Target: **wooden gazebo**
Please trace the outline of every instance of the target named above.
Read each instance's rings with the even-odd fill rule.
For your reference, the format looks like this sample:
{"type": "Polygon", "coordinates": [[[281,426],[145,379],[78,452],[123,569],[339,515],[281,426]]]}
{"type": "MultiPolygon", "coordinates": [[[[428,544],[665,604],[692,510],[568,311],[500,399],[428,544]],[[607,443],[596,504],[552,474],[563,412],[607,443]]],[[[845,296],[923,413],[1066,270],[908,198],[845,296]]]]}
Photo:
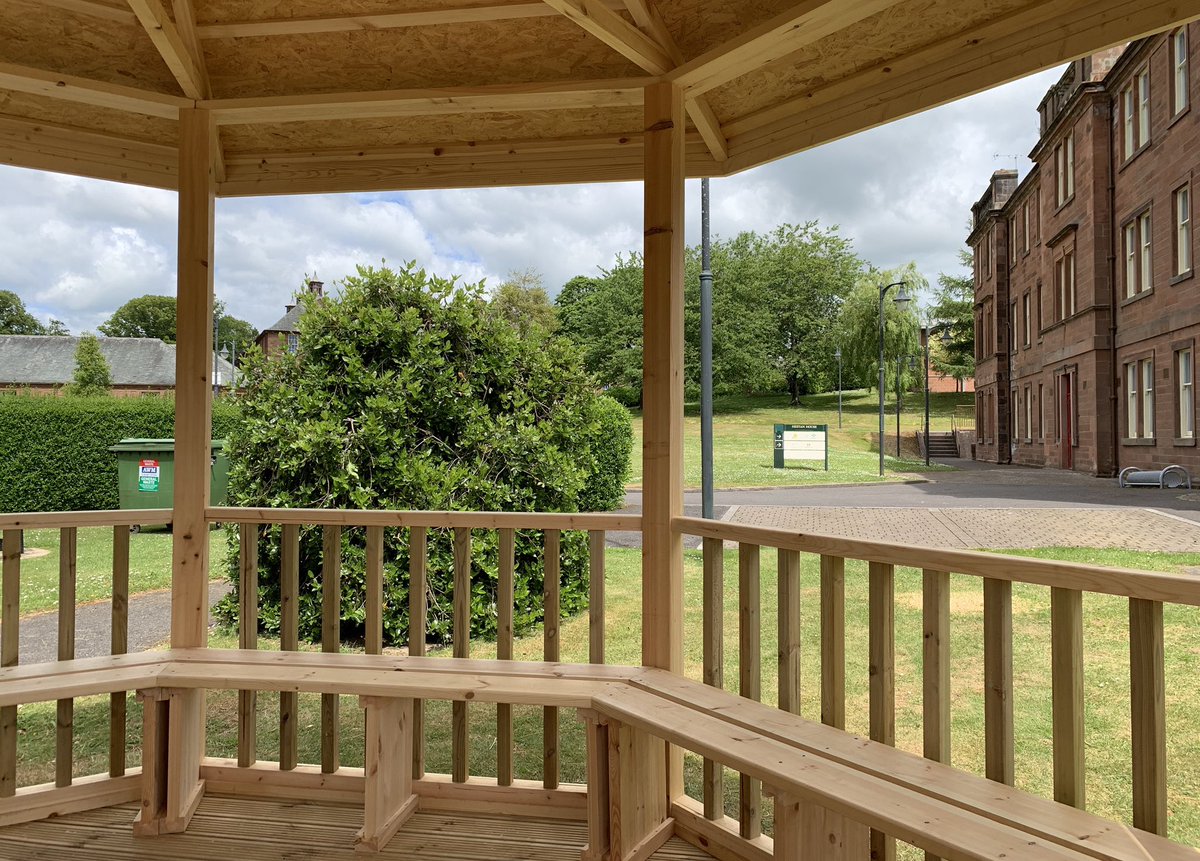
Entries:
{"type": "MultiPolygon", "coordinates": [[[[564,857],[587,843],[586,859],[712,856],[725,859],[892,857],[898,839],[945,859],[1194,859],[1196,852],[1168,841],[1162,602],[1200,604],[1200,585],[1179,577],[834,539],[689,519],[682,510],[683,204],[685,177],[724,176],[991,87],[1018,76],[1200,17],[1200,0],[181,0],[4,0],[0,5],[0,154],[4,163],[179,191],[177,409],[171,651],[123,656],[123,573],[128,574],[128,526],[161,517],[144,511],[0,515],[4,536],[0,707],[0,857],[336,857],[339,822],[355,822],[358,850],[392,852],[408,837],[406,857],[564,857]],[[214,509],[208,503],[215,198],[232,196],[605,181],[645,182],[644,512],[635,515],[214,509]],[[61,615],[58,663],[19,665],[20,531],[62,528],[62,607],[72,607],[75,529],[100,525],[115,528],[113,657],[74,660],[71,614],[61,615]],[[1133,829],[1084,813],[1082,592],[1129,597],[1133,829]],[[592,664],[559,663],[557,614],[547,613],[545,662],[511,662],[512,534],[521,528],[545,532],[547,571],[557,570],[560,530],[593,533],[592,664]],[[1052,588],[1054,802],[1013,790],[1012,582],[1052,588]],[[408,529],[419,549],[429,528],[455,532],[455,659],[423,657],[424,559],[413,554],[414,638],[407,658],[379,655],[383,529],[408,529]],[[296,652],[297,535],[308,526],[325,530],[324,590],[327,623],[337,634],[340,530],[367,530],[368,655],[296,652]],[[949,571],[983,580],[987,777],[950,768],[949,571]],[[924,759],[895,750],[894,566],[924,568],[924,759]],[[642,666],[604,665],[603,532],[640,529],[643,542],[642,666]],[[845,733],[845,558],[870,563],[870,741],[845,733]],[[212,522],[242,523],[242,648],[208,649],[208,539],[212,522]],[[468,661],[469,595],[471,530],[500,530],[499,661],[468,661]],[[821,674],[821,724],[800,719],[800,559],[820,555],[821,674]],[[282,525],[283,652],[256,651],[256,543],[263,524],[282,525]],[[52,785],[18,786],[18,707],[58,700],[58,777],[52,785]],[[759,547],[779,549],[779,707],[759,705],[759,547]],[[83,779],[72,775],[72,698],[112,695],[110,771],[83,779]],[[683,536],[704,538],[703,680],[684,677],[683,536]],[[723,691],[722,543],[739,542],[739,696],[723,691]],[[205,756],[205,690],[240,690],[242,728],[236,761],[205,756]],[[544,778],[535,784],[512,774],[512,706],[545,707],[544,778]],[[453,700],[453,773],[430,776],[423,767],[423,700],[453,700]],[[578,709],[588,731],[587,786],[559,783],[558,709],[578,709]],[[470,702],[497,703],[497,776],[467,774],[470,702]],[[348,769],[338,761],[339,695],[358,694],[366,714],[366,766],[348,769]],[[323,694],[321,763],[297,762],[296,693],[323,694]],[[255,691],[281,691],[278,758],[258,760],[255,691]],[[138,690],[142,707],[142,767],[125,767],[126,692],[138,690]],[[683,783],[683,750],[704,757],[703,784],[690,798],[683,783]],[[737,817],[722,809],[723,766],[740,773],[737,817]],[[763,787],[774,800],[773,840],[761,834],[763,787]]],[[[557,583],[547,577],[547,607],[557,607],[557,583]]]]}

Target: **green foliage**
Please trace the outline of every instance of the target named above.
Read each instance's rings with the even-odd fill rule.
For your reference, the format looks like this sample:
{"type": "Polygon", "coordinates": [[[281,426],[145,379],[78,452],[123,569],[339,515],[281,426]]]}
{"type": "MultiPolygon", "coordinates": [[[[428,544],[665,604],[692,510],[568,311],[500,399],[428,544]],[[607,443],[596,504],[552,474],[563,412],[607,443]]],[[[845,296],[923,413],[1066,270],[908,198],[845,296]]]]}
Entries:
{"type": "MultiPolygon", "coordinates": [[[[714,282],[713,381],[717,395],[740,395],[788,390],[794,398],[829,385],[836,375],[829,324],[862,268],[847,239],[812,222],[804,225],[785,225],[767,234],[743,233],[731,240],[716,240],[711,247],[714,282]]],[[[576,277],[566,284],[556,300],[563,333],[582,347],[587,368],[624,404],[639,405],[641,394],[643,276],[640,256],[632,254],[595,278],[576,277]]],[[[685,384],[691,393],[699,390],[699,291],[700,249],[688,248],[685,261],[685,384]]]]}
{"type": "MultiPolygon", "coordinates": [[[[145,295],[130,300],[116,310],[106,322],[99,326],[99,332],[110,337],[156,338],[167,343],[176,343],[177,319],[176,297],[159,295],[145,295]]],[[[217,301],[214,307],[214,316],[217,322],[216,340],[218,345],[235,344],[239,356],[248,351],[256,339],[257,330],[251,323],[227,315],[223,302],[217,301]]]]}
{"type": "MultiPolygon", "coordinates": [[[[843,304],[837,326],[845,371],[844,380],[846,388],[861,386],[872,388],[878,386],[879,346],[879,290],[885,285],[903,280],[910,296],[921,293],[928,283],[911,262],[903,267],[887,271],[874,270],[860,278],[843,304]]],[[[919,327],[914,300],[903,312],[894,301],[898,288],[891,288],[884,301],[885,336],[884,341],[886,385],[889,391],[895,391],[897,366],[901,364],[901,386],[908,391],[919,380],[924,368],[912,369],[896,361],[898,357],[916,357],[922,355],[919,339],[919,327]]]]}
{"type": "Polygon", "coordinates": [[[630,468],[633,443],[632,419],[626,407],[611,397],[601,396],[592,400],[585,409],[585,416],[590,428],[588,432],[594,443],[591,449],[593,461],[590,471],[590,479],[580,495],[579,508],[583,511],[601,511],[619,508],[624,505],[625,487],[630,468]]]}
{"type": "Polygon", "coordinates": [[[52,319],[49,325],[43,324],[27,310],[21,298],[10,290],[0,290],[0,334],[11,335],[68,335],[66,327],[60,321],[52,319]]]}
{"type": "Polygon", "coordinates": [[[504,319],[524,337],[542,338],[558,329],[558,320],[554,306],[550,301],[540,274],[531,269],[510,272],[508,277],[491,296],[490,303],[492,311],[504,319]]]}
{"type": "MultiPolygon", "coordinates": [[[[524,340],[503,317],[492,313],[481,289],[432,276],[411,266],[398,270],[362,268],[344,282],[342,294],[308,306],[300,319],[300,351],[267,359],[255,353],[248,359],[240,402],[245,420],[231,441],[230,499],[233,505],[374,509],[573,511],[588,503],[615,505],[612,475],[625,475],[629,447],[621,449],[612,408],[597,396],[574,348],[561,339],[524,340]]],[[[391,643],[407,639],[408,531],[388,530],[385,536],[385,638],[391,643]]],[[[494,633],[498,552],[496,532],[473,535],[471,617],[475,635],[494,633]]],[[[452,536],[443,530],[429,531],[428,574],[431,636],[443,639],[451,634],[452,536]]],[[[518,534],[515,626],[523,630],[541,619],[542,553],[540,535],[518,534]]],[[[363,530],[346,530],[342,536],[343,633],[360,633],[365,603],[363,530]]],[[[321,535],[318,529],[302,532],[300,623],[304,637],[319,636],[321,535]]],[[[562,607],[570,614],[586,601],[586,536],[570,532],[563,538],[562,607]]],[[[266,575],[261,595],[264,625],[271,631],[278,627],[279,577],[266,575]]],[[[260,545],[263,571],[278,571],[279,537],[274,531],[260,545]]],[[[226,618],[236,613],[236,603],[224,604],[226,618]]]]}
{"type": "Polygon", "coordinates": [[[110,369],[101,351],[98,338],[90,333],[80,337],[76,351],[73,381],[65,390],[68,395],[80,397],[101,397],[109,394],[112,385],[110,369]]]}
{"type": "Polygon", "coordinates": [[[972,377],[975,372],[974,314],[974,290],[973,277],[970,271],[971,259],[969,252],[961,252],[960,259],[968,269],[967,274],[953,275],[942,273],[938,276],[938,289],[935,295],[935,302],[929,310],[930,318],[937,323],[949,324],[949,343],[944,342],[939,338],[935,338],[931,352],[931,363],[938,372],[948,375],[959,381],[972,377]]]}
{"type": "MultiPolygon", "coordinates": [[[[0,397],[0,512],[116,509],[118,505],[117,459],[107,448],[126,438],[171,438],[174,434],[174,400],[169,398],[63,398],[28,395],[0,397]]],[[[217,402],[213,408],[214,437],[226,437],[238,419],[238,412],[227,403],[217,402]]]]}

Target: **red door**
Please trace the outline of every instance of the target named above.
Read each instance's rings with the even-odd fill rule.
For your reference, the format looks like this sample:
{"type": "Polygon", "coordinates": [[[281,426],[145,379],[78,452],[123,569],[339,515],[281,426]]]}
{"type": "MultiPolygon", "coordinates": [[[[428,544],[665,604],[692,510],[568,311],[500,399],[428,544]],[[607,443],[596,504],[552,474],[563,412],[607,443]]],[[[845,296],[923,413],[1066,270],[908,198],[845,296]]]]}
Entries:
{"type": "Polygon", "coordinates": [[[1070,374],[1065,374],[1060,377],[1061,405],[1061,423],[1062,433],[1060,442],[1061,460],[1061,467],[1068,470],[1073,468],[1073,440],[1074,436],[1072,395],[1071,382],[1072,378],[1070,374]]]}

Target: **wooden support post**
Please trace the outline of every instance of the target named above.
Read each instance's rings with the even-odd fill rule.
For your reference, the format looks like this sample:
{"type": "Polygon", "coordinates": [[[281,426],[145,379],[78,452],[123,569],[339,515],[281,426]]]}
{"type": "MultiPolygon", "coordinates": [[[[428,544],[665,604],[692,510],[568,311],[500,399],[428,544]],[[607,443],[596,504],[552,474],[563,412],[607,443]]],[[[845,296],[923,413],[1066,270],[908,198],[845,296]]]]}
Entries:
{"type": "MultiPolygon", "coordinates": [[[[59,661],[73,660],[75,655],[77,558],[77,530],[74,526],[60,529],[59,585],[57,655],[59,661]]],[[[63,787],[70,785],[73,779],[73,698],[57,700],[56,731],[56,786],[63,787]]]]}
{"type": "Polygon", "coordinates": [[[1167,836],[1167,787],[1163,608],[1162,602],[1143,599],[1129,599],[1133,798],[1133,823],[1135,827],[1167,836]]]}
{"type": "MultiPolygon", "coordinates": [[[[644,95],[644,225],[643,402],[643,509],[642,664],[681,673],[683,669],[683,537],[672,529],[671,519],[683,514],[683,370],[685,121],[682,90],[668,81],[647,86],[644,95]]],[[[682,752],[674,751],[670,758],[667,790],[672,798],[682,794],[682,752]]]]}
{"type": "MultiPolygon", "coordinates": [[[[258,650],[259,600],[258,573],[258,525],[244,523],[239,526],[239,649],[258,650]]],[[[247,768],[257,761],[256,742],[257,692],[253,690],[240,690],[238,706],[238,743],[237,747],[239,767],[247,768]]]]}
{"type": "MultiPolygon", "coordinates": [[[[928,759],[949,765],[951,760],[950,598],[950,576],[947,572],[925,569],[923,573],[923,755],[928,759]]],[[[926,852],[926,861],[938,861],[938,857],[926,852]]]]}
{"type": "MultiPolygon", "coordinates": [[[[2,540],[2,582],[0,589],[0,666],[7,667],[17,666],[19,659],[20,591],[21,547],[22,535],[21,530],[4,530],[2,540]]],[[[10,797],[16,794],[17,780],[17,726],[18,706],[0,706],[0,797],[10,797]]]]}
{"type": "MultiPolygon", "coordinates": [[[[497,659],[502,660],[513,660],[514,637],[513,620],[515,579],[514,574],[515,534],[512,529],[500,529],[499,534],[499,571],[497,593],[497,659]]],[[[497,708],[497,783],[502,786],[511,786],[513,781],[513,758],[514,738],[512,704],[498,703],[497,708]]]]}
{"type": "Polygon", "coordinates": [[[793,714],[801,714],[801,559],[799,551],[780,549],[777,554],[778,598],[778,708],[793,714]]]}
{"type": "Polygon", "coordinates": [[[1012,646],[1012,585],[1010,581],[987,578],[983,584],[984,632],[985,773],[987,778],[1013,786],[1015,777],[1012,646]]]}
{"type": "Polygon", "coordinates": [[[824,861],[866,861],[870,851],[869,828],[810,802],[803,801],[787,793],[773,793],[775,807],[773,856],[776,861],[808,861],[815,858],[824,861]]]}
{"type": "MultiPolygon", "coordinates": [[[[280,648],[284,651],[296,651],[298,647],[299,548],[299,527],[293,524],[282,526],[280,542],[281,565],[280,648]]],[[[294,691],[281,691],[279,700],[280,770],[288,771],[296,768],[298,757],[298,694],[294,691]]]]}
{"type": "Polygon", "coordinates": [[[1082,591],[1052,586],[1051,600],[1052,710],[1054,797],[1056,801],[1083,809],[1085,805],[1082,591]]]}
{"type": "Polygon", "coordinates": [[[367,527],[366,532],[366,583],[365,644],[367,654],[377,655],[382,654],[383,642],[383,599],[384,585],[383,581],[384,531],[383,527],[367,527]]]}
{"type": "Polygon", "coordinates": [[[363,696],[360,702],[365,711],[364,826],[355,838],[356,850],[378,852],[417,809],[419,799],[414,793],[410,766],[412,754],[412,700],[407,698],[363,696]]]}
{"type": "MultiPolygon", "coordinates": [[[[888,745],[895,745],[895,698],[894,565],[872,562],[869,565],[869,718],[871,739],[888,745]]],[[[882,832],[872,830],[870,836],[870,853],[872,861],[895,861],[895,840],[882,832]]]]}
{"type": "MultiPolygon", "coordinates": [[[[326,525],[323,529],[322,578],[322,606],[321,645],[323,653],[336,653],[340,651],[341,581],[341,530],[339,526],[326,525]]],[[[321,693],[321,767],[323,773],[335,773],[340,766],[340,696],[332,693],[321,693]]]]}
{"type": "MultiPolygon", "coordinates": [[[[408,636],[409,654],[413,656],[424,656],[426,651],[426,618],[427,614],[426,595],[427,534],[425,527],[414,527],[410,529],[409,546],[409,629],[408,636]]],[[[412,774],[414,779],[419,779],[425,775],[424,757],[425,747],[424,724],[424,704],[422,700],[414,700],[413,713],[413,742],[412,774]]]]}
{"type": "MultiPolygon", "coordinates": [[[[466,659],[470,657],[471,591],[471,530],[467,528],[455,528],[453,546],[454,557],[452,652],[454,658],[466,659]]],[[[452,704],[452,780],[457,783],[466,782],[469,771],[469,709],[466,700],[454,700],[452,704]]]]}
{"type": "MultiPolygon", "coordinates": [[[[703,541],[703,607],[702,630],[703,652],[703,680],[705,684],[721,689],[724,685],[723,641],[724,635],[724,547],[723,540],[705,537],[703,541]]],[[[706,820],[718,820],[724,816],[724,768],[720,762],[706,758],[703,764],[703,801],[706,820]]]]}
{"type": "Polygon", "coordinates": [[[821,670],[821,721],[825,724],[842,730],[845,726],[845,609],[844,586],[844,558],[822,555],[820,561],[821,670]]]}
{"type": "MultiPolygon", "coordinates": [[[[122,655],[128,652],[128,611],[130,556],[130,532],[127,526],[115,526],[113,530],[111,619],[110,632],[110,655],[122,655]]],[[[124,775],[126,770],[127,711],[127,692],[120,691],[110,693],[109,777],[118,777],[124,775]]]]}
{"type": "MultiPolygon", "coordinates": [[[[739,546],[739,695],[757,701],[761,699],[761,621],[760,546],[741,542],[739,546]]],[[[761,782],[743,773],[739,780],[739,819],[741,837],[749,839],[757,838],[761,833],[761,782]]]]}
{"type": "Polygon", "coordinates": [[[610,839],[609,752],[608,725],[602,717],[594,711],[579,709],[578,716],[585,726],[587,762],[588,843],[581,853],[581,861],[608,861],[610,854],[610,839]]]}
{"type": "MultiPolygon", "coordinates": [[[[172,568],[172,611],[170,644],[174,649],[207,647],[209,612],[209,527],[205,512],[209,502],[211,475],[212,325],[213,304],[216,132],[209,110],[187,107],[179,112],[179,137],[176,386],[172,568]]],[[[183,831],[204,788],[198,772],[205,747],[205,693],[197,689],[173,693],[169,755],[170,765],[164,822],[183,831]]]]}
{"type": "Polygon", "coordinates": [[[667,760],[667,745],[663,740],[645,732],[610,720],[608,728],[608,739],[610,854],[612,861],[645,861],[673,835],[673,820],[669,816],[667,775],[661,764],[667,760]]]}
{"type": "MultiPolygon", "coordinates": [[[[557,662],[560,657],[560,635],[561,609],[560,590],[561,568],[561,534],[559,530],[546,530],[544,549],[544,661],[557,662]]],[[[556,789],[559,785],[559,715],[557,707],[549,706],[543,708],[543,786],[547,789],[556,789]]]]}
{"type": "Polygon", "coordinates": [[[169,756],[168,735],[170,699],[167,689],[155,688],[136,692],[143,709],[142,733],[142,786],[141,809],[134,821],[133,832],[135,836],[151,836],[159,834],[166,817],[169,756]]]}
{"type": "Polygon", "coordinates": [[[589,663],[603,664],[605,660],[605,548],[606,534],[603,530],[592,530],[589,534],[589,663]]]}

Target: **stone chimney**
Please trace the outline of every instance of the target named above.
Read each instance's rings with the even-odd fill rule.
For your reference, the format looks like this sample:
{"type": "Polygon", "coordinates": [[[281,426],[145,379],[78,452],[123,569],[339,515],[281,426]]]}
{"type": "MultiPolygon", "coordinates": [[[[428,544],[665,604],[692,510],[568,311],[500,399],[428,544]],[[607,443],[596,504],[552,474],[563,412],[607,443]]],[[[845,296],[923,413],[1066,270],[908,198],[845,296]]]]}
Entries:
{"type": "Polygon", "coordinates": [[[1122,43],[1093,54],[1090,58],[1090,66],[1088,80],[1095,82],[1103,80],[1127,48],[1128,43],[1122,43]]]}
{"type": "Polygon", "coordinates": [[[991,205],[994,210],[1002,208],[1018,186],[1018,171],[1009,169],[1002,169],[994,172],[991,179],[991,194],[992,200],[991,205]]]}
{"type": "Polygon", "coordinates": [[[285,305],[285,313],[289,313],[297,306],[293,303],[285,305]]]}
{"type": "Polygon", "coordinates": [[[308,281],[307,286],[308,294],[319,298],[323,296],[323,282],[313,279],[308,281]]]}

